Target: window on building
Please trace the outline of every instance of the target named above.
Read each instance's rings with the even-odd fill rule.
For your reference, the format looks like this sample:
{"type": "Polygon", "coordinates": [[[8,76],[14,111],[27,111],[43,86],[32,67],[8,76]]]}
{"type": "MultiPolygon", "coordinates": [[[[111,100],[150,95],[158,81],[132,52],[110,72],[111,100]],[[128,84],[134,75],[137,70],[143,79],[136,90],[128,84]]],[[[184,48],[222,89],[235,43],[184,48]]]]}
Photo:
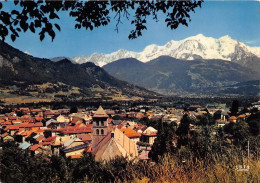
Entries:
{"type": "Polygon", "coordinates": [[[98,122],[97,120],[96,125],[99,126],[99,121],[98,122]]]}
{"type": "Polygon", "coordinates": [[[104,134],[104,130],[102,128],[101,130],[101,134],[103,135],[104,134]]]}
{"type": "Polygon", "coordinates": [[[101,121],[101,126],[104,126],[104,121],[101,121]]]}
{"type": "Polygon", "coordinates": [[[97,129],[96,132],[97,135],[99,135],[99,129],[97,129]]]}

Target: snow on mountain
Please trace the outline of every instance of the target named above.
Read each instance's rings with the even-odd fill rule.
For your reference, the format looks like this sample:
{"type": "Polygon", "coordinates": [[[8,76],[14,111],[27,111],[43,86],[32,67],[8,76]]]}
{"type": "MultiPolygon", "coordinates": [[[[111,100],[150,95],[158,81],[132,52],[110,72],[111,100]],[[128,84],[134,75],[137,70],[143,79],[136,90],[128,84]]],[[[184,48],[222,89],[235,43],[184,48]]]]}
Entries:
{"type": "Polygon", "coordinates": [[[224,36],[217,39],[210,37],[206,37],[202,34],[198,34],[198,35],[186,38],[186,39],[178,41],[171,40],[163,46],[159,46],[155,44],[150,45],[144,48],[142,52],[135,52],[122,49],[119,50],[110,54],[96,53],[89,56],[74,57],[73,60],[77,63],[93,62],[97,65],[102,66],[119,59],[126,58],[135,58],[143,62],[147,62],[160,56],[167,55],[179,59],[187,60],[202,59],[219,59],[231,61],[239,61],[251,56],[255,56],[260,57],[260,47],[250,47],[238,41],[233,39],[229,36],[224,36]]]}

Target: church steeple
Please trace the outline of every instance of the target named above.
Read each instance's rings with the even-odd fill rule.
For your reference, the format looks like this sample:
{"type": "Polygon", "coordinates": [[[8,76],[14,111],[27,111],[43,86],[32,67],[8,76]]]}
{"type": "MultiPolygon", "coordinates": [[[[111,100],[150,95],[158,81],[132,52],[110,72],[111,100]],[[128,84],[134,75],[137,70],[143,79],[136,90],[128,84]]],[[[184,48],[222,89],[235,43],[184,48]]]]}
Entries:
{"type": "Polygon", "coordinates": [[[99,106],[99,107],[95,113],[93,117],[94,118],[108,118],[109,117],[106,113],[102,107],[103,106],[99,106]]]}
{"type": "Polygon", "coordinates": [[[107,121],[108,117],[109,117],[101,106],[99,106],[99,107],[95,113],[93,117],[93,140],[92,144],[93,148],[107,135],[108,129],[108,123],[107,121]]]}

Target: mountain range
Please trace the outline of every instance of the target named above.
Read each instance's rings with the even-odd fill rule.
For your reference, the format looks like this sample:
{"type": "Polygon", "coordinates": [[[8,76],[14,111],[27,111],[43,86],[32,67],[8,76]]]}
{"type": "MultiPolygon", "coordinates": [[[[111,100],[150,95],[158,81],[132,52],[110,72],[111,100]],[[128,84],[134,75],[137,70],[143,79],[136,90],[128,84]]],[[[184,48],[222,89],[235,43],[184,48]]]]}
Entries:
{"type": "Polygon", "coordinates": [[[171,40],[163,46],[159,46],[154,44],[146,46],[141,52],[135,52],[121,49],[110,54],[96,53],[89,56],[73,57],[74,62],[79,63],[93,62],[97,65],[102,66],[108,73],[117,78],[119,78],[130,83],[139,85],[153,91],[168,95],[177,94],[188,94],[192,93],[199,94],[232,94],[232,90],[236,94],[260,94],[259,85],[255,85],[247,88],[253,88],[254,92],[244,91],[246,87],[242,89],[238,89],[240,82],[257,81],[248,83],[257,83],[260,78],[260,47],[250,47],[243,43],[233,39],[229,36],[224,36],[217,39],[200,34],[178,41],[171,40]]]}
{"type": "MultiPolygon", "coordinates": [[[[149,45],[142,52],[138,53],[125,50],[120,50],[110,54],[100,54],[96,53],[90,56],[76,57],[72,59],[64,57],[58,57],[51,59],[45,59],[34,57],[32,55],[24,53],[3,42],[0,42],[0,93],[23,93],[28,90],[27,95],[34,95],[35,88],[30,86],[40,84],[53,83],[52,88],[47,88],[48,91],[56,90],[57,86],[64,89],[55,92],[56,96],[68,97],[72,93],[71,88],[76,87],[79,89],[73,89],[75,96],[75,90],[86,97],[100,97],[113,98],[113,95],[122,100],[121,95],[129,96],[148,97],[156,97],[158,93],[168,95],[231,95],[235,94],[242,95],[259,95],[260,63],[260,52],[258,47],[250,47],[227,36],[216,39],[204,36],[201,34],[179,41],[170,41],[165,46],[149,45]],[[5,86],[20,87],[19,92],[2,90],[5,86]],[[69,90],[66,94],[61,92],[69,90]],[[100,93],[101,90],[105,92],[100,93]]],[[[44,93],[46,92],[38,88],[37,91],[44,93]]]]}
{"type": "MultiPolygon", "coordinates": [[[[22,52],[15,48],[3,42],[0,42],[0,87],[4,87],[11,86],[21,87],[25,91],[29,85],[31,89],[34,86],[46,83],[62,83],[69,86],[74,87],[78,87],[82,93],[86,93],[93,87],[102,89],[107,91],[106,95],[111,97],[114,94],[118,95],[118,93],[122,95],[135,96],[151,96],[155,95],[154,93],[142,88],[117,79],[110,75],[105,71],[101,68],[90,62],[82,64],[74,64],[69,60],[65,58],[59,58],[54,62],[48,59],[37,58],[22,52]]],[[[89,93],[88,96],[92,96],[89,93]]]]}
{"type": "MultiPolygon", "coordinates": [[[[99,66],[103,66],[114,61],[124,58],[134,58],[144,63],[157,58],[160,56],[169,56],[177,59],[184,60],[212,59],[216,59],[229,61],[236,62],[242,65],[251,66],[253,61],[260,57],[260,47],[250,47],[241,42],[233,39],[229,36],[224,36],[217,39],[211,37],[207,37],[199,33],[198,35],[187,38],[183,40],[177,41],[172,40],[162,46],[159,46],[154,44],[146,46],[141,52],[135,52],[122,49],[119,50],[110,54],[94,53],[89,56],[80,56],[72,58],[76,63],[80,63],[92,62],[99,66]]],[[[260,64],[257,66],[260,68],[260,64]]]]}
{"type": "Polygon", "coordinates": [[[233,90],[236,84],[243,82],[256,80],[260,80],[260,73],[249,68],[236,63],[218,59],[202,60],[198,59],[193,61],[181,60],[168,56],[161,56],[148,62],[144,63],[134,58],[121,59],[117,61],[108,64],[103,67],[108,73],[117,78],[119,78],[130,83],[134,83],[138,85],[159,93],[167,95],[186,95],[190,94],[203,95],[215,95],[232,94],[232,91],[235,91],[234,94],[239,94],[244,95],[247,93],[251,95],[259,95],[259,84],[255,85],[250,88],[254,88],[254,92],[246,91],[251,89],[244,87],[240,92],[233,90]]]}

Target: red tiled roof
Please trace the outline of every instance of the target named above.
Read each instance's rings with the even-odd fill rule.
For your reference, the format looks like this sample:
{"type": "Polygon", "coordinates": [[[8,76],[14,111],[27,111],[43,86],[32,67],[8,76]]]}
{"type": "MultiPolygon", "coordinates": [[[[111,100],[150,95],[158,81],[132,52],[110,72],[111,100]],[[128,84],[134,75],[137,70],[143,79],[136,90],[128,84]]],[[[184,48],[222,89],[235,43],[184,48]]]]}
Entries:
{"type": "Polygon", "coordinates": [[[238,118],[245,118],[247,116],[245,115],[239,115],[238,118]]]}
{"type": "Polygon", "coordinates": [[[31,123],[29,124],[21,124],[20,127],[21,128],[36,127],[43,127],[43,123],[31,123]]]}
{"type": "Polygon", "coordinates": [[[219,119],[215,121],[218,123],[222,123],[226,121],[224,120],[219,119]]]}
{"type": "Polygon", "coordinates": [[[84,133],[91,133],[92,131],[92,129],[90,128],[80,128],[78,129],[72,130],[68,130],[60,131],[64,134],[69,134],[84,133]]]}
{"type": "Polygon", "coordinates": [[[40,136],[35,140],[39,142],[40,141],[45,138],[43,137],[45,136],[40,136]]]}
{"type": "Polygon", "coordinates": [[[68,159],[70,157],[72,159],[78,159],[83,157],[83,155],[81,154],[77,155],[74,155],[66,156],[68,159]]]}
{"type": "Polygon", "coordinates": [[[7,136],[8,135],[9,135],[7,132],[1,135],[2,139],[3,138],[7,136]]]}
{"type": "Polygon", "coordinates": [[[15,116],[12,116],[7,118],[10,120],[16,120],[18,118],[15,116]]]}
{"type": "Polygon", "coordinates": [[[37,132],[39,133],[44,132],[46,131],[42,129],[38,129],[37,132]]]}
{"type": "Polygon", "coordinates": [[[2,124],[5,125],[12,125],[12,122],[8,120],[9,121],[6,121],[2,124]]]}
{"type": "Polygon", "coordinates": [[[54,137],[49,137],[43,140],[43,142],[51,142],[55,140],[56,138],[56,136],[52,136],[54,137]]]}
{"type": "Polygon", "coordinates": [[[140,137],[141,135],[134,130],[130,128],[125,128],[127,129],[120,129],[120,131],[124,133],[126,136],[131,138],[132,137],[140,137]]]}
{"type": "Polygon", "coordinates": [[[11,125],[7,126],[9,128],[7,129],[14,130],[19,130],[19,125],[11,125]]]}
{"type": "Polygon", "coordinates": [[[157,136],[157,132],[151,132],[150,134],[142,133],[142,135],[147,136],[157,136]]]}
{"type": "Polygon", "coordinates": [[[54,142],[43,142],[42,145],[44,146],[46,145],[50,145],[54,142]]]}
{"type": "Polygon", "coordinates": [[[92,139],[90,135],[88,134],[80,134],[76,136],[78,136],[78,138],[79,138],[83,141],[85,142],[90,141],[92,141],[92,139]]]}
{"type": "Polygon", "coordinates": [[[91,133],[92,131],[93,124],[92,126],[92,124],[88,124],[83,127],[78,127],[78,125],[76,126],[69,126],[65,128],[62,129],[64,130],[60,131],[65,134],[69,134],[82,133],[91,133]]]}
{"type": "Polygon", "coordinates": [[[88,147],[86,152],[92,152],[92,146],[91,143],[88,147]]]}
{"type": "Polygon", "coordinates": [[[55,111],[56,112],[52,111],[47,111],[43,113],[45,114],[43,115],[59,115],[60,113],[61,112],[55,111]]]}
{"type": "Polygon", "coordinates": [[[24,131],[24,129],[18,129],[20,130],[16,132],[16,135],[21,135],[24,131]]]}
{"type": "Polygon", "coordinates": [[[34,132],[30,131],[25,131],[20,134],[20,135],[24,136],[28,136],[32,134],[34,132]]]}
{"type": "Polygon", "coordinates": [[[15,123],[21,123],[22,121],[18,119],[11,122],[15,123]]]}
{"type": "Polygon", "coordinates": [[[37,144],[34,145],[29,148],[31,151],[34,151],[39,148],[39,145],[37,144]]]}
{"type": "Polygon", "coordinates": [[[65,128],[60,128],[58,129],[48,129],[45,131],[58,132],[65,130],[65,128]]]}
{"type": "Polygon", "coordinates": [[[42,112],[42,110],[40,109],[31,109],[31,112],[42,112]]]}
{"type": "Polygon", "coordinates": [[[121,113],[123,114],[117,114],[121,117],[126,117],[128,115],[125,113],[121,113]]]}
{"type": "Polygon", "coordinates": [[[234,120],[238,119],[234,116],[232,116],[228,119],[234,120]]]}
{"type": "Polygon", "coordinates": [[[41,116],[36,116],[35,119],[37,121],[42,121],[44,118],[41,116]]]}
{"type": "Polygon", "coordinates": [[[105,112],[109,115],[110,113],[110,115],[114,115],[115,113],[115,111],[107,111],[105,112]]]}
{"type": "Polygon", "coordinates": [[[109,124],[114,120],[112,118],[108,118],[107,121],[108,125],[109,124]]]}

